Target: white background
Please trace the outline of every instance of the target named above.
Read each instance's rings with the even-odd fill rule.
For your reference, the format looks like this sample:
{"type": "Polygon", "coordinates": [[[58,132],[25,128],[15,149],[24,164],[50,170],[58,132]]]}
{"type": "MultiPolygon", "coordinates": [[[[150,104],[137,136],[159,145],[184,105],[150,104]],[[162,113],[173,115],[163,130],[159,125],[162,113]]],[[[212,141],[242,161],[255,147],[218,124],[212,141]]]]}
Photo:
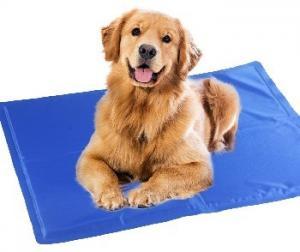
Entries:
{"type": "MultiPolygon", "coordinates": [[[[179,18],[191,32],[202,51],[204,56],[193,72],[198,73],[246,63],[255,60],[261,61],[273,79],[298,113],[300,112],[300,82],[299,78],[300,66],[300,8],[296,1],[263,1],[259,0],[243,1],[226,0],[222,1],[209,0],[195,1],[120,1],[108,0],[104,1],[74,0],[28,1],[0,0],[0,101],[39,97],[104,88],[105,78],[110,66],[104,61],[100,41],[100,28],[125,11],[135,7],[158,10],[179,18]]],[[[170,222],[62,244],[48,245],[39,245],[35,242],[30,222],[2,131],[0,131],[0,251],[89,251],[164,251],[299,251],[300,198],[262,205],[231,210],[219,213],[201,215],[179,219],[170,222]]]]}

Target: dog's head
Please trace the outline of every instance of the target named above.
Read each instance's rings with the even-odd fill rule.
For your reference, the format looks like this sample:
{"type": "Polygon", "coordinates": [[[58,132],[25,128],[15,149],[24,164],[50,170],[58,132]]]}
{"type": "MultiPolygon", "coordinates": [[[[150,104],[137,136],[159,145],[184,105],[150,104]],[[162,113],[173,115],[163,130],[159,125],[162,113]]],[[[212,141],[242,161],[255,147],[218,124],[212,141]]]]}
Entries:
{"type": "Polygon", "coordinates": [[[156,12],[148,12],[137,10],[132,10],[112,22],[109,26],[102,28],[102,39],[105,55],[105,59],[119,65],[125,70],[128,77],[133,85],[143,87],[153,87],[162,82],[165,78],[174,79],[174,76],[181,80],[185,79],[188,73],[197,63],[201,55],[200,51],[193,43],[188,33],[182,26],[178,20],[156,12]]]}

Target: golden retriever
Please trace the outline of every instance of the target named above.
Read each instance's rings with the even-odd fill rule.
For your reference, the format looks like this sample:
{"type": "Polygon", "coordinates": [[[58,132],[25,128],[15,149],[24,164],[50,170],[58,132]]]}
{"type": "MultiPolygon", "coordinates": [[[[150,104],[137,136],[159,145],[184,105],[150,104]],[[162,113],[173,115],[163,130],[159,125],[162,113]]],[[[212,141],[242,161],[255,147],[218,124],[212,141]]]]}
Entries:
{"type": "Polygon", "coordinates": [[[107,79],[107,93],[98,103],[95,118],[95,131],[78,161],[76,170],[79,183],[90,193],[96,205],[109,210],[117,209],[127,204],[133,207],[145,207],[157,204],[167,199],[175,198],[184,199],[204,190],[213,184],[213,176],[210,152],[231,149],[234,143],[240,109],[238,96],[233,87],[213,79],[207,79],[193,86],[186,81],[188,72],[196,65],[201,55],[188,33],[177,19],[155,12],[132,10],[102,29],[102,39],[106,61],[112,62],[111,71],[107,79]],[[126,199],[122,193],[119,184],[125,181],[139,180],[143,182],[140,187],[131,191],[126,199]]]}

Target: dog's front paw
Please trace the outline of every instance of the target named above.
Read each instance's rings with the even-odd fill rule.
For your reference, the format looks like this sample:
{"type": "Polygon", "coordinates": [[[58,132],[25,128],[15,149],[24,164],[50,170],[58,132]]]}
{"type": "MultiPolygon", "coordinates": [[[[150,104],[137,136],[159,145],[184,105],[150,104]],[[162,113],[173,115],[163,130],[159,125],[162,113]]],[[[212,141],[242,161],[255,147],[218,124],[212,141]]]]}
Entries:
{"type": "Polygon", "coordinates": [[[135,189],[129,193],[128,198],[128,202],[130,206],[135,207],[149,207],[159,203],[167,199],[167,198],[163,193],[158,190],[153,189],[149,188],[145,188],[141,187],[142,188],[135,189]]]}
{"type": "Polygon", "coordinates": [[[124,206],[127,202],[126,198],[124,198],[120,190],[116,190],[108,189],[99,193],[97,197],[93,196],[93,199],[96,205],[96,206],[109,210],[115,210],[120,208],[124,206]]]}

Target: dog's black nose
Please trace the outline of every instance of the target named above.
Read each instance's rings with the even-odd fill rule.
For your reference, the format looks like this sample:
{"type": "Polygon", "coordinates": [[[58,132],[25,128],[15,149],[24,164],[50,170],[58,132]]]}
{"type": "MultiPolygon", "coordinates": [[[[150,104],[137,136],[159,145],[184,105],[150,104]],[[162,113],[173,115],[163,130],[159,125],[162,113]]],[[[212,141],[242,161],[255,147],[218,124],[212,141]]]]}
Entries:
{"type": "Polygon", "coordinates": [[[144,44],[139,47],[139,53],[142,58],[146,60],[148,59],[152,59],[156,54],[157,52],[155,48],[155,47],[152,46],[147,44],[144,44]]]}

